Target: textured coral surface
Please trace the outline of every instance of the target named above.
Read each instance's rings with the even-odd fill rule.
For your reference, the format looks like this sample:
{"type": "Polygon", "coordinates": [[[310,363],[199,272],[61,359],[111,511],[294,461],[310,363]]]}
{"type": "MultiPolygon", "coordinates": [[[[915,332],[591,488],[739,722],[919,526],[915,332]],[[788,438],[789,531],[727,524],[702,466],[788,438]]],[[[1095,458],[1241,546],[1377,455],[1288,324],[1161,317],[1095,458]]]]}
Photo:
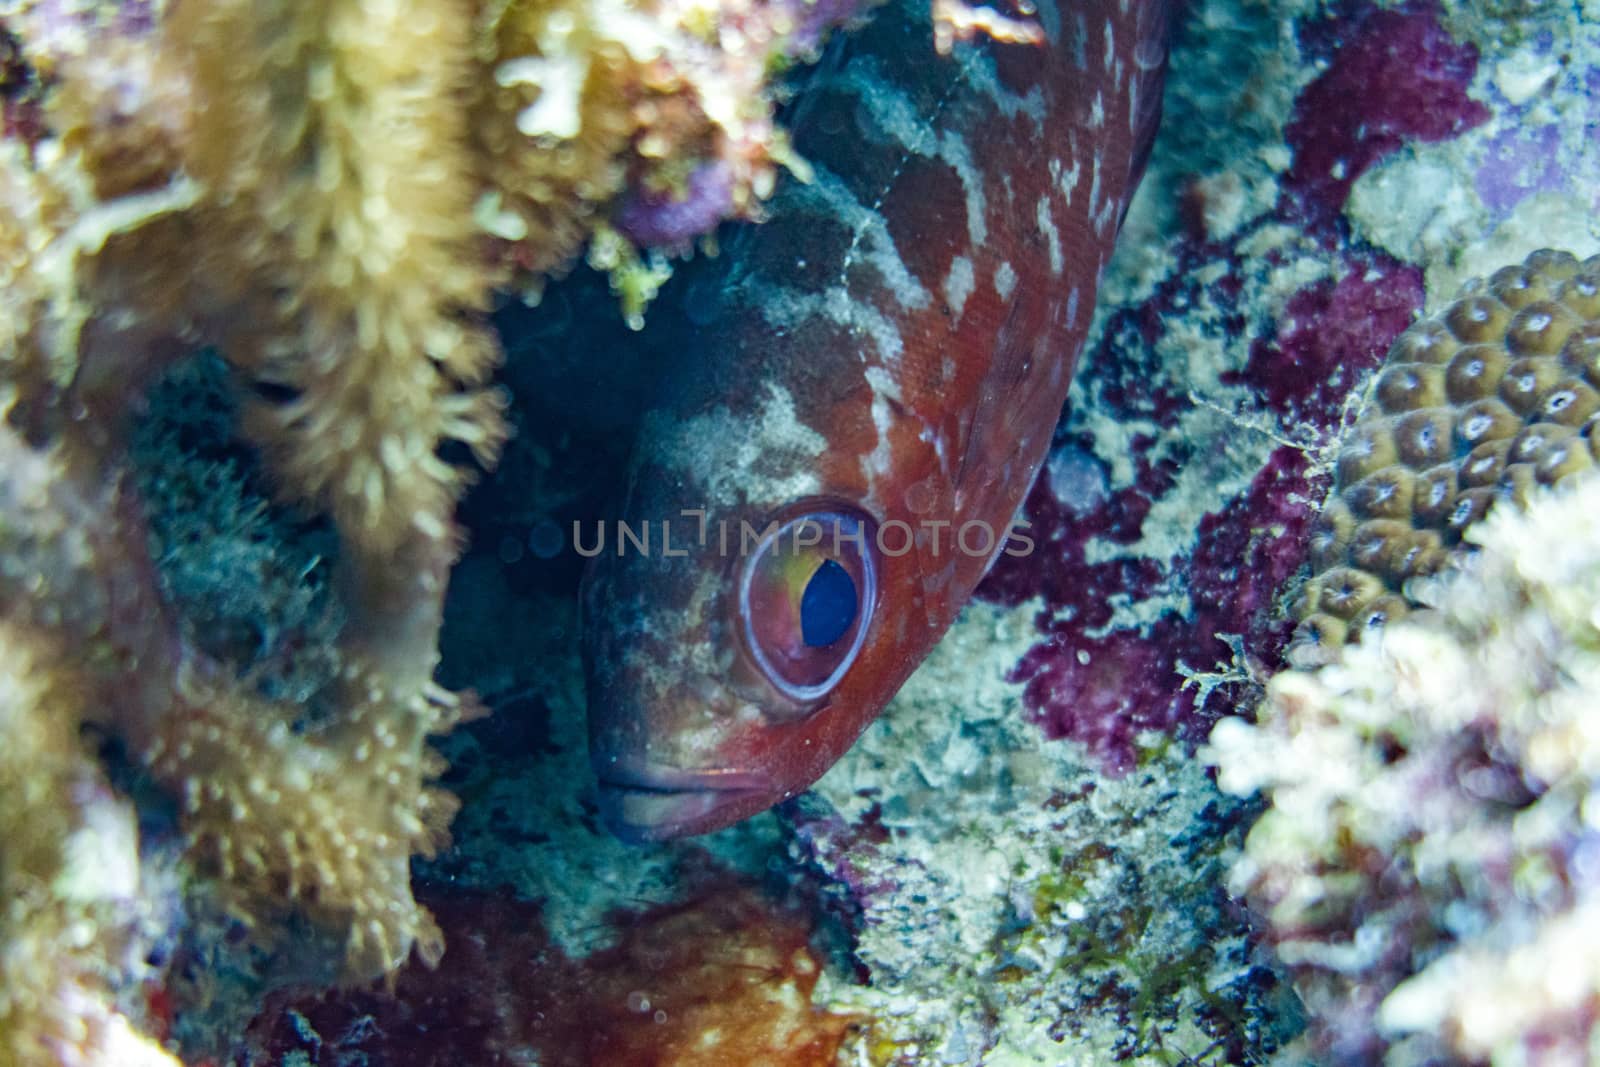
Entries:
{"type": "Polygon", "coordinates": [[[1405,582],[1438,572],[1466,531],[1483,518],[1497,498],[1521,499],[1536,485],[1551,485],[1595,465],[1593,418],[1600,409],[1600,256],[1581,263],[1569,253],[1543,250],[1468,286],[1438,315],[1415,324],[1397,340],[1372,388],[1372,402],[1345,438],[1336,462],[1334,494],[1326,504],[1312,541],[1313,574],[1296,605],[1308,654],[1320,654],[1407,613],[1405,582]]]}
{"type": "Polygon", "coordinates": [[[1385,627],[1314,672],[1288,671],[1273,679],[1254,727],[1234,718],[1217,725],[1211,747],[1223,787],[1235,793],[1263,790],[1272,804],[1252,830],[1230,880],[1270,921],[1269,939],[1292,970],[1312,1015],[1315,1047],[1333,1062],[1583,1063],[1594,1057],[1600,989],[1593,814],[1600,746],[1593,708],[1600,675],[1600,480],[1586,471],[1558,490],[1532,489],[1526,514],[1508,499],[1466,533],[1476,552],[1418,593],[1430,610],[1385,627]]]}

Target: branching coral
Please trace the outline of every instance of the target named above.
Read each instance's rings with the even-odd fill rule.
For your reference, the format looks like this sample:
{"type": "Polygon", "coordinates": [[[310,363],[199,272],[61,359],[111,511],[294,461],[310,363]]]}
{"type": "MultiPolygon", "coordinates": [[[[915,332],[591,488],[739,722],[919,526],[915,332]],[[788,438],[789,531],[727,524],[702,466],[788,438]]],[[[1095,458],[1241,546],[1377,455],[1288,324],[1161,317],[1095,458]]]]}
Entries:
{"type": "Polygon", "coordinates": [[[1291,968],[1314,1019],[1313,1034],[1335,1062],[1585,1063],[1600,1045],[1600,894],[1595,805],[1600,793],[1600,728],[1593,711],[1600,680],[1600,478],[1590,472],[1559,488],[1531,490],[1528,510],[1501,505],[1465,533],[1477,550],[1420,594],[1431,609],[1387,626],[1380,637],[1344,647],[1331,663],[1314,672],[1289,671],[1272,680],[1256,726],[1234,718],[1218,724],[1211,741],[1221,786],[1234,793],[1264,790],[1272,805],[1255,826],[1231,880],[1264,914],[1279,955],[1291,968]]]}
{"type": "MultiPolygon", "coordinates": [[[[228,232],[233,204],[254,205],[235,190],[182,177],[103,201],[96,198],[96,167],[122,159],[91,126],[8,158],[5,239],[9,272],[3,381],[12,428],[4,432],[5,620],[42,642],[70,648],[93,672],[91,696],[76,712],[122,738],[156,778],[184,796],[188,832],[225,877],[252,896],[298,899],[326,918],[348,925],[353,973],[392,968],[419,938],[427,956],[440,950],[430,921],[409,897],[408,856],[439,841],[450,805],[421,784],[435,768],[422,740],[456,721],[461,704],[430,685],[440,595],[453,550],[448,522],[455,487],[429,467],[453,409],[431,358],[397,308],[427,321],[441,307],[367,247],[358,247],[370,274],[312,296],[319,274],[308,268],[297,291],[281,277],[258,277],[220,254],[173,259],[203,221],[248,247],[280,237],[267,223],[228,232]],[[287,491],[329,507],[344,537],[350,623],[342,639],[338,721],[316,737],[291,730],[300,709],[272,704],[186,643],[151,569],[139,505],[126,486],[127,417],[156,371],[189,348],[184,335],[196,329],[223,342],[249,371],[255,338],[299,378],[304,407],[324,406],[319,419],[248,427],[279,462],[287,491]],[[306,454],[334,473],[331,487],[305,475],[306,454]],[[412,495],[372,490],[375,466],[412,495]]],[[[72,114],[121,114],[114,100],[92,105],[93,85],[67,80],[48,116],[66,124],[72,114]]],[[[362,237],[361,223],[335,211],[307,222],[312,237],[338,244],[362,237]]],[[[338,270],[337,258],[316,247],[303,249],[304,266],[338,270]]],[[[388,121],[395,138],[423,124],[403,114],[388,121]]],[[[243,263],[269,263],[272,257],[258,249],[243,263]]],[[[110,139],[127,136],[119,123],[108,119],[110,139]]],[[[319,147],[332,152],[338,141],[318,135],[319,147]]],[[[267,183],[290,196],[293,183],[267,183]]],[[[368,195],[364,209],[386,206],[368,195]]]]}
{"type": "Polygon", "coordinates": [[[43,650],[33,665],[54,693],[66,679],[72,686],[52,702],[34,701],[31,716],[54,718],[73,731],[78,720],[103,725],[142,757],[153,775],[182,795],[188,834],[228,881],[248,894],[301,901],[324,918],[348,924],[352,968],[358,971],[392,968],[420,938],[427,958],[440,949],[430,918],[409,897],[409,854],[437,842],[450,811],[449,800],[420,783],[437,768],[422,745],[422,734],[450,726],[455,701],[429,686],[412,696],[413,707],[395,708],[384,689],[346,702],[337,723],[316,737],[292,729],[299,708],[267,701],[182,640],[176,621],[163,602],[125,477],[78,471],[68,448],[34,449],[8,429],[0,432],[0,553],[6,622],[27,650],[43,650]]]}
{"type": "MultiPolygon", "coordinates": [[[[278,402],[258,401],[246,413],[246,434],[267,445],[282,482],[293,494],[328,509],[376,570],[393,568],[395,558],[438,554],[426,542],[442,542],[464,473],[438,456],[440,441],[465,443],[485,463],[494,457],[501,435],[494,394],[478,388],[495,357],[494,345],[470,317],[488,303],[488,270],[475,255],[471,205],[473,186],[460,93],[468,81],[465,10],[446,2],[428,17],[400,2],[260,3],[179,4],[166,29],[185,48],[194,94],[205,106],[192,108],[185,163],[203,188],[222,245],[248,248],[245,259],[217,264],[240,291],[227,305],[238,306],[251,293],[272,293],[275,301],[251,308],[261,318],[226,330],[227,355],[253,379],[292,395],[278,402]]],[[[382,583],[378,574],[363,574],[364,588],[382,583]]]]}

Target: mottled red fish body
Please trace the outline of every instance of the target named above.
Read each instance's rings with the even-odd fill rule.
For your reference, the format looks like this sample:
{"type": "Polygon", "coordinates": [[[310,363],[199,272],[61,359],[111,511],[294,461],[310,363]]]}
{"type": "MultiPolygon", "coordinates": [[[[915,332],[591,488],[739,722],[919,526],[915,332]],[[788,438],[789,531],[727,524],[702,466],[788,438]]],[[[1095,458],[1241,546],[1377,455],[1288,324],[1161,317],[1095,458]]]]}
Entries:
{"type": "Polygon", "coordinates": [[[808,787],[852,744],[942,636],[1000,550],[1017,508],[1045,455],[1088,327],[1096,290],[1157,121],[1166,44],[1168,0],[1041,1],[1036,16],[1048,40],[1037,46],[978,40],[937,56],[924,4],[892,4],[824,61],[796,118],[796,144],[816,175],[779,190],[769,223],[742,232],[728,247],[729,274],[693,350],[667,379],[640,433],[621,512],[631,531],[650,530],[651,544],[609,542],[592,564],[583,595],[591,745],[606,821],[622,837],[649,840],[705,832],[749,816],[808,787]]]}

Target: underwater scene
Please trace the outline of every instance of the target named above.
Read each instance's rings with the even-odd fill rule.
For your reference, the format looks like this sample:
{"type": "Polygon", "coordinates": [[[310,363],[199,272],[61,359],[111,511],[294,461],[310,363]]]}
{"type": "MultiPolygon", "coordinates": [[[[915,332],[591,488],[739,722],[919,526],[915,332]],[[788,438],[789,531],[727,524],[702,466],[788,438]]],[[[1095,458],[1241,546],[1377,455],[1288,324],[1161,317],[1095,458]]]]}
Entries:
{"type": "Polygon", "coordinates": [[[0,1067],[1012,1067],[1600,1064],[1600,0],[0,0],[0,1067]]]}

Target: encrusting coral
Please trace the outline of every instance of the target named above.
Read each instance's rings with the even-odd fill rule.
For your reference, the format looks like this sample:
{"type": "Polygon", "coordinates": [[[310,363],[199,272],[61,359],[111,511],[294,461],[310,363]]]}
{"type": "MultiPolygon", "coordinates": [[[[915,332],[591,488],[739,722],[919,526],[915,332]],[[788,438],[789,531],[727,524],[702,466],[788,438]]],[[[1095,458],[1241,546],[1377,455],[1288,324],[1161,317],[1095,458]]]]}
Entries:
{"type": "Polygon", "coordinates": [[[1593,713],[1600,686],[1600,475],[1589,472],[1527,494],[1527,508],[1498,506],[1463,533],[1475,550],[1418,591],[1428,610],[1387,625],[1380,636],[1345,646],[1318,671],[1285,671],[1271,681],[1256,724],[1226,719],[1212,733],[1210,753],[1225,791],[1264,791],[1271,804],[1251,831],[1231,882],[1267,919],[1267,937],[1291,972],[1312,1016],[1312,1038],[1332,1062],[1583,1063],[1600,1047],[1600,856],[1595,829],[1600,788],[1600,722],[1593,713]]]}
{"type": "MultiPolygon", "coordinates": [[[[534,289],[598,238],[635,314],[649,289],[628,280],[638,240],[682,247],[725,217],[754,216],[788,149],[774,122],[769,76],[861,5],[529,3],[518,0],[221,0],[0,1],[0,616],[6,676],[24,680],[2,692],[0,793],[11,825],[68,826],[87,811],[73,782],[102,782],[99,761],[78,737],[80,725],[114,739],[156,785],[178,798],[191,854],[231,892],[243,914],[266,915],[290,903],[345,937],[349,977],[394,971],[413,950],[434,961],[442,948],[436,924],[410,893],[409,861],[441,843],[455,801],[426,783],[441,769],[426,740],[472,713],[473,702],[432,682],[444,586],[460,540],[451,515],[474,460],[492,463],[504,435],[500,396],[484,384],[499,352],[481,318],[496,287],[534,289]],[[330,655],[337,669],[310,705],[268,692],[254,675],[197,643],[149,557],[149,530],[128,461],[132,422],[155,379],[207,345],[221,353],[242,388],[241,435],[258,449],[282,499],[330,516],[340,542],[335,587],[344,622],[330,655]]],[[[46,988],[83,973],[86,1000],[110,1010],[111,927],[84,941],[50,940],[50,910],[28,911],[60,859],[29,852],[34,838],[9,834],[0,849],[0,883],[16,900],[0,939],[0,1063],[31,1062],[41,1041],[59,1040],[92,1063],[92,1033],[51,1017],[46,988]]]]}
{"type": "Polygon", "coordinates": [[[1371,404],[1345,441],[1337,460],[1335,488],[1312,541],[1312,576],[1295,607],[1305,654],[1322,655],[1369,629],[1404,616],[1409,609],[1404,587],[1407,579],[1436,573],[1469,529],[1501,494],[1522,500],[1530,490],[1594,466],[1600,452],[1592,418],[1600,409],[1600,256],[1581,262],[1568,253],[1543,249],[1487,278],[1470,282],[1442,313],[1414,324],[1397,339],[1375,384],[1371,404]]]}
{"type": "Polygon", "coordinates": [[[1210,752],[1225,791],[1266,794],[1271,804],[1253,828],[1231,882],[1267,920],[1267,934],[1312,1013],[1311,1040],[1336,1062],[1582,1062],[1599,1044],[1600,971],[1593,797],[1600,794],[1600,736],[1591,713],[1600,675],[1600,437],[1600,260],[1543,250],[1466,288],[1441,314],[1412,325],[1395,343],[1364,411],[1336,460],[1336,485],[1312,545],[1313,576],[1296,604],[1301,626],[1296,668],[1272,678],[1255,725],[1227,718],[1212,733],[1210,752]]]}

